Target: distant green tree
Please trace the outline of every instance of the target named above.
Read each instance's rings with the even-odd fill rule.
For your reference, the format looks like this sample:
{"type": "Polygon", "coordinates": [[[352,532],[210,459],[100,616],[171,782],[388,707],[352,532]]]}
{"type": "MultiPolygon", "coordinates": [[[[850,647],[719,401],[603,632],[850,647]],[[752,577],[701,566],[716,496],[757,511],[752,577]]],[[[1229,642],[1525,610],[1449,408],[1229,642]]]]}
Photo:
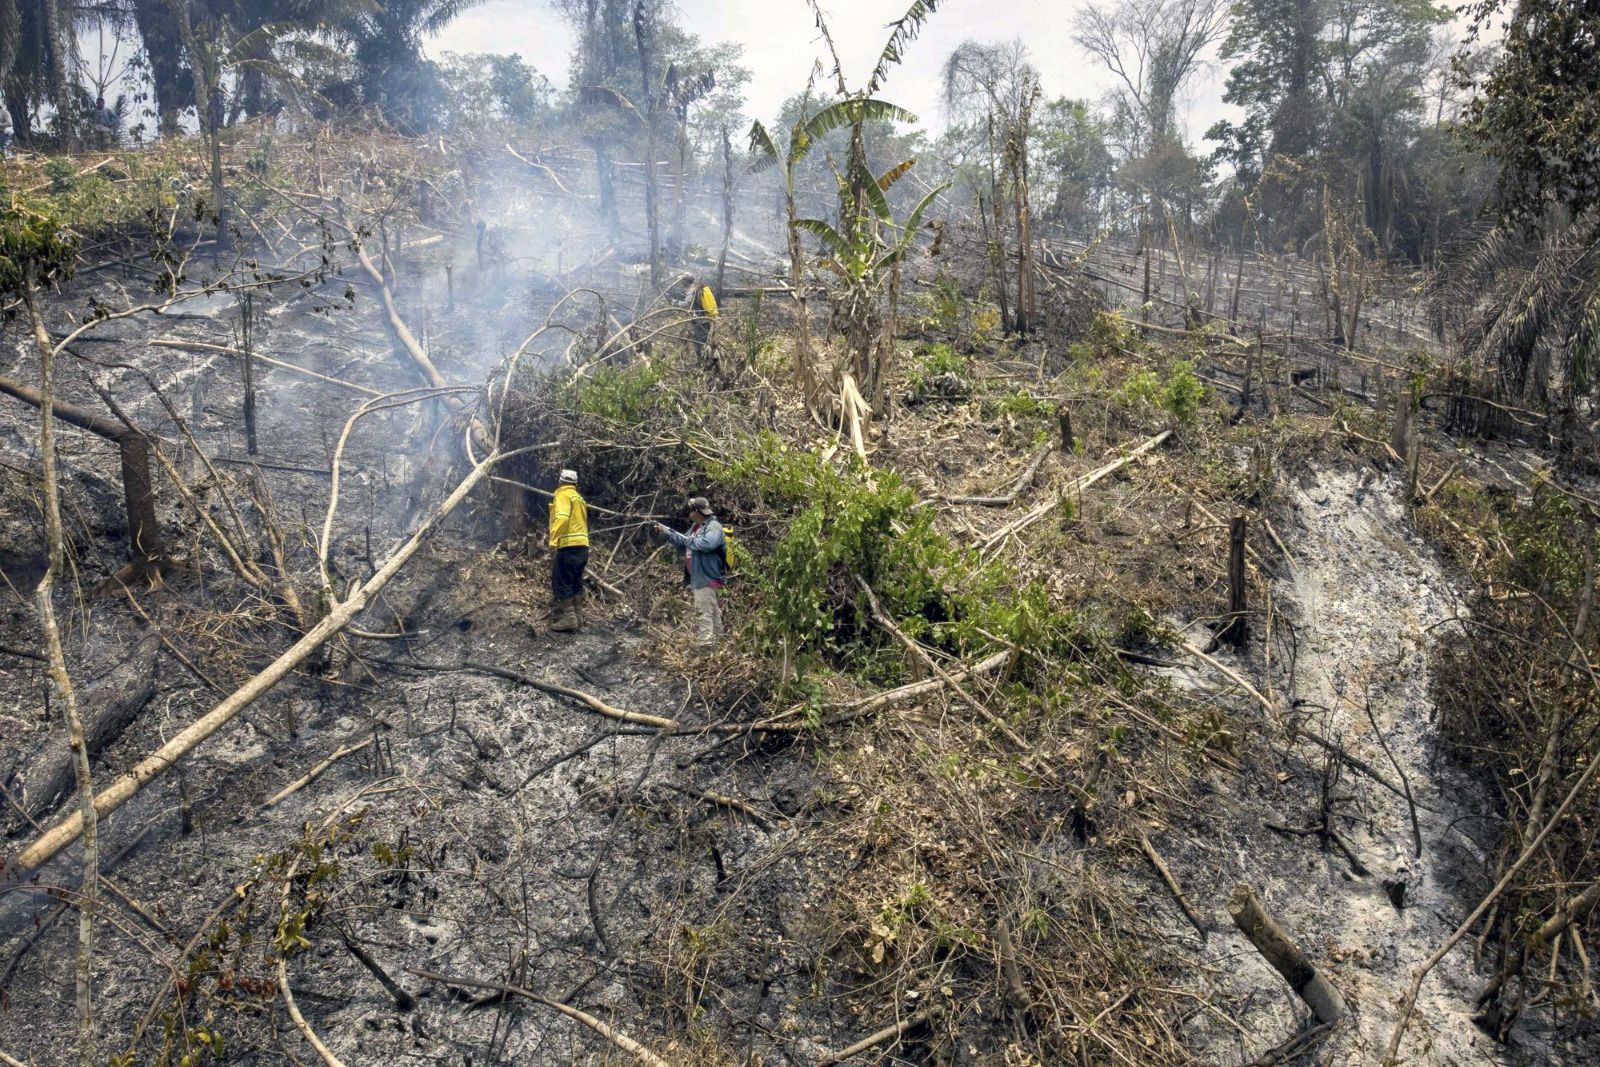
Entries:
{"type": "Polygon", "coordinates": [[[1045,208],[1045,217],[1053,221],[1095,225],[1101,216],[1104,202],[1113,187],[1115,163],[1108,145],[1104,123],[1086,101],[1060,97],[1043,104],[1032,128],[1032,151],[1038,160],[1036,190],[1045,208]]]}
{"type": "Polygon", "coordinates": [[[1269,245],[1295,247],[1318,232],[1323,183],[1332,184],[1343,200],[1361,203],[1365,226],[1387,252],[1414,240],[1396,229],[1397,195],[1419,175],[1409,168],[1409,148],[1424,124],[1423,91],[1439,53],[1431,46],[1436,29],[1449,19],[1448,9],[1427,0],[1238,0],[1220,54],[1231,61],[1223,99],[1245,110],[1242,122],[1220,121],[1206,135],[1220,144],[1213,158],[1233,166],[1237,183],[1252,197],[1261,234],[1269,245]]]}
{"type": "Polygon", "coordinates": [[[443,94],[444,122],[449,128],[462,132],[480,130],[491,125],[506,124],[525,127],[538,123],[551,113],[552,83],[517,55],[445,53],[436,64],[443,94]]]}

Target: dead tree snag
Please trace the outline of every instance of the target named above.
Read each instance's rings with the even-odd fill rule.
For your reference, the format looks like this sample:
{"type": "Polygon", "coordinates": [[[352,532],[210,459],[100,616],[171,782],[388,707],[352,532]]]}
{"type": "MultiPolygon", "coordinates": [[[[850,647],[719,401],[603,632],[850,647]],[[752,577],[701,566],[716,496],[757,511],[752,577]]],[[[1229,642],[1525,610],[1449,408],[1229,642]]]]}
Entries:
{"type": "MultiPolygon", "coordinates": [[[[119,449],[130,547],[136,568],[142,573],[149,573],[159,565],[163,550],[159,526],[156,519],[154,485],[150,470],[150,444],[143,432],[51,397],[49,401],[54,417],[113,442],[119,449]]],[[[0,390],[38,409],[46,402],[41,392],[14,379],[0,376],[0,390]]]]}
{"type": "Polygon", "coordinates": [[[1247,624],[1246,573],[1246,543],[1247,521],[1244,515],[1236,515],[1230,520],[1229,539],[1229,604],[1227,622],[1218,636],[1219,640],[1239,649],[1244,647],[1248,634],[1247,624]]]}

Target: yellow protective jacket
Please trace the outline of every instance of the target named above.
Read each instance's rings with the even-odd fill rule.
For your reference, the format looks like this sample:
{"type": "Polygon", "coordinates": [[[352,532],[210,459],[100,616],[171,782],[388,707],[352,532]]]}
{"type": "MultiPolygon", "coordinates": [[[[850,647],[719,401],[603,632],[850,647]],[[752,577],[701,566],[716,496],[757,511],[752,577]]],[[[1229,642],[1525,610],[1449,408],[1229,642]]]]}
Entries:
{"type": "Polygon", "coordinates": [[[575,486],[568,484],[558,487],[551,502],[549,514],[549,544],[553,549],[589,545],[586,503],[575,486]]]}

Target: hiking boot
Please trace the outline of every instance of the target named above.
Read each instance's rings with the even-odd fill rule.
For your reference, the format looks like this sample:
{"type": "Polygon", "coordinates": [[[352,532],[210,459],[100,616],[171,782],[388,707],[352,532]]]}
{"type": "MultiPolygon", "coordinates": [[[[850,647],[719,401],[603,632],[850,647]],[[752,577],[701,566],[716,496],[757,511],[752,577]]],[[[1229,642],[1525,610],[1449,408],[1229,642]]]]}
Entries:
{"type": "Polygon", "coordinates": [[[551,632],[562,633],[570,633],[575,632],[579,629],[580,621],[576,607],[574,602],[575,598],[565,598],[556,604],[552,612],[552,617],[549,628],[551,632]]]}

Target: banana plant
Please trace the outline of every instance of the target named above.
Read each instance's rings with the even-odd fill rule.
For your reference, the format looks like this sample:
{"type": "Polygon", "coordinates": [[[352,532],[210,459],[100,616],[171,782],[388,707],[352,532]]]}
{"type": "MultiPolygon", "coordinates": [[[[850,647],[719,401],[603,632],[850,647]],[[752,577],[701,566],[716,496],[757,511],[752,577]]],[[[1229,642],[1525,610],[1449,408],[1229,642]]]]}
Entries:
{"type": "Polygon", "coordinates": [[[892,356],[901,262],[914,237],[923,213],[940,190],[929,193],[900,227],[895,226],[884,194],[915,162],[908,160],[876,178],[868,170],[865,142],[866,123],[882,120],[916,123],[915,115],[876,97],[891,69],[902,61],[906,45],[916,37],[942,0],[914,0],[900,19],[890,24],[889,36],[862,90],[851,91],[819,0],[808,0],[818,31],[831,59],[837,98],[808,119],[803,117],[789,129],[787,152],[759,121],[751,126],[750,145],[757,157],[752,170],[781,165],[786,199],[792,289],[800,312],[796,354],[797,374],[812,412],[816,412],[823,392],[813,364],[804,290],[804,261],[800,233],[807,230],[821,238],[826,254],[822,265],[840,276],[844,283],[843,299],[834,302],[835,319],[846,324],[846,346],[851,364],[829,388],[839,387],[841,408],[853,405],[849,395],[854,392],[856,448],[863,452],[859,434],[862,400],[877,404],[886,388],[888,363],[892,356]],[[850,134],[849,155],[839,183],[840,221],[838,229],[823,220],[795,217],[795,171],[819,139],[834,130],[848,127],[850,134]],[[879,313],[887,287],[887,318],[879,313]],[[891,232],[900,231],[893,240],[886,240],[880,230],[891,232]]]}
{"type": "Polygon", "coordinates": [[[914,158],[897,164],[875,177],[858,160],[847,173],[837,175],[842,198],[859,197],[867,208],[856,215],[843,214],[837,227],[820,218],[796,219],[792,228],[816,235],[823,249],[822,267],[838,277],[843,289],[834,305],[843,321],[850,373],[868,402],[878,404],[885,393],[892,368],[902,263],[916,236],[925,212],[949,184],[930,190],[900,222],[896,222],[886,194],[893,185],[912,170],[914,158]]]}
{"type": "MultiPolygon", "coordinates": [[[[784,187],[791,290],[798,312],[798,326],[795,349],[795,370],[808,404],[815,409],[819,396],[820,385],[814,365],[805,283],[805,263],[795,199],[797,170],[814,146],[831,131],[846,126],[859,126],[868,121],[887,120],[915,123],[916,117],[904,109],[880,99],[852,97],[833,102],[807,118],[802,107],[800,119],[789,128],[786,148],[781,150],[778,142],[761,122],[754,122],[749,133],[750,147],[756,158],[748,170],[758,172],[776,166],[780,167],[784,187]]],[[[808,84],[806,98],[810,96],[811,88],[808,84]]]]}

